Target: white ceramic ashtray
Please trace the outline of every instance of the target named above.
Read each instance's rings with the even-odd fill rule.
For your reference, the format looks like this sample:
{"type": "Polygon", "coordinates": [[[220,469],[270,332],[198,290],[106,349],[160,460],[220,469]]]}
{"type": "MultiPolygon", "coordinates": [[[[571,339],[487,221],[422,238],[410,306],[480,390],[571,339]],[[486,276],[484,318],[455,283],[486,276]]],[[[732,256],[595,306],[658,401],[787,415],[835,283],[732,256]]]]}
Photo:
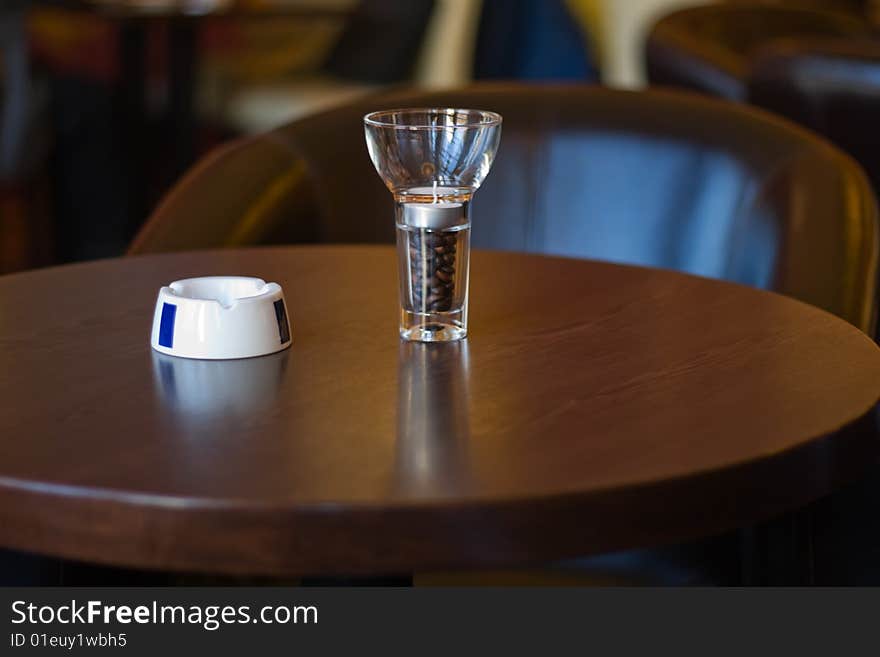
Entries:
{"type": "Polygon", "coordinates": [[[291,345],[291,332],[282,288],[276,283],[266,283],[263,279],[248,277],[215,276],[180,280],[160,289],[154,313],[151,341],[152,348],[161,353],[180,357],[202,359],[233,359],[255,357],[280,351],[291,345]]]}

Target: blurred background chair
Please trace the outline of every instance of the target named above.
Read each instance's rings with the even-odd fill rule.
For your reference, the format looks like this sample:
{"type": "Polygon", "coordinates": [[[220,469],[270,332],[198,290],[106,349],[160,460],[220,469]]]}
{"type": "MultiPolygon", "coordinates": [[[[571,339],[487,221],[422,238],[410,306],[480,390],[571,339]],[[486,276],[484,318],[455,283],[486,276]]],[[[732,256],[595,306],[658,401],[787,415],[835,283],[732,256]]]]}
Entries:
{"type": "Polygon", "coordinates": [[[660,19],[648,37],[645,48],[645,59],[650,83],[681,87],[766,108],[818,132],[852,155],[866,170],[877,192],[880,188],[880,138],[873,126],[880,106],[880,39],[876,33],[875,3],[859,0],[807,1],[784,0],[774,5],[735,3],[684,10],[660,19]],[[826,7],[819,11],[802,5],[826,7]]]}
{"type": "Polygon", "coordinates": [[[709,5],[680,10],[661,18],[649,32],[645,46],[645,62],[648,79],[651,84],[681,87],[732,100],[745,100],[751,57],[756,50],[774,40],[818,37],[863,38],[870,34],[871,28],[865,20],[851,13],[795,6],[755,3],[748,4],[730,3],[709,5]]]}
{"type": "MultiPolygon", "coordinates": [[[[834,148],[767,114],[686,95],[654,92],[637,94],[577,86],[481,85],[455,91],[378,94],[220,149],[192,171],[166,198],[130,248],[132,254],[201,248],[296,242],[389,242],[394,238],[390,198],[375,175],[364,148],[361,119],[368,110],[389,106],[448,105],[491,108],[505,117],[501,152],[475,203],[474,246],[593,258],[666,267],[776,290],[830,310],[866,331],[873,330],[878,251],[877,210],[869,185],[858,166],[834,148]]],[[[615,554],[558,565],[554,575],[583,582],[661,584],[734,583],[741,581],[740,547],[735,537],[726,536],[680,546],[615,554]]],[[[484,580],[528,582],[529,573],[507,574],[484,580]]]]}
{"type": "Polygon", "coordinates": [[[336,40],[314,69],[279,71],[280,75],[268,78],[264,74],[252,81],[233,82],[211,118],[239,134],[247,134],[265,131],[292,120],[346,102],[380,87],[411,80],[416,69],[419,53],[436,5],[435,0],[415,0],[402,4],[387,0],[364,0],[357,5],[346,19],[336,40]]]}
{"type": "Polygon", "coordinates": [[[760,49],[753,58],[747,82],[747,101],[789,118],[825,136],[857,159],[867,172],[876,190],[880,190],[880,133],[877,129],[877,118],[880,114],[880,40],[826,40],[796,40],[777,42],[760,49]]]}

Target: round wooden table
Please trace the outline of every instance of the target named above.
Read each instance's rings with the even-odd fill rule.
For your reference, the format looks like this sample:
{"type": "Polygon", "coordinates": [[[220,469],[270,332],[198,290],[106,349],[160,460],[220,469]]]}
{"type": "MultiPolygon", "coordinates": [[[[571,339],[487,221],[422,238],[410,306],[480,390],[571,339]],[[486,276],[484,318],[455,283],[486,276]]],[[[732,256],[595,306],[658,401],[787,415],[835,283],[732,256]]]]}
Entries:
{"type": "Polygon", "coordinates": [[[473,256],[470,337],[459,344],[402,344],[397,335],[396,260],[390,247],[300,247],[175,254],[103,261],[0,277],[0,546],[107,564],[233,574],[385,574],[441,568],[513,564],[680,540],[749,524],[808,502],[855,475],[878,454],[876,436],[864,428],[880,395],[880,350],[864,333],[820,310],[775,294],[665,271],[546,257],[478,251],[473,256]],[[148,340],[157,288],[181,277],[223,273],[257,275],[284,285],[292,319],[293,348],[258,359],[218,362],[177,359],[151,352],[148,340]]]}

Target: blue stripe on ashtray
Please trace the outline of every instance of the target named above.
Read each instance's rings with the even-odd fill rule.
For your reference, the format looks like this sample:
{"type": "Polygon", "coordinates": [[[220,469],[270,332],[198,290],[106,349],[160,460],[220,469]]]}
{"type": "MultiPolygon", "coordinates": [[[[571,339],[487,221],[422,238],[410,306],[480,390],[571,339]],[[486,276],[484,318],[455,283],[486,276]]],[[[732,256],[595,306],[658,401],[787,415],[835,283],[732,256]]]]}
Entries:
{"type": "Polygon", "coordinates": [[[283,300],[279,299],[274,302],[274,306],[281,344],[284,344],[290,341],[290,337],[289,328],[285,305],[283,300]]]}
{"type": "Polygon", "coordinates": [[[164,302],[161,315],[158,341],[159,345],[168,348],[173,348],[174,329],[176,313],[176,305],[164,302]]]}

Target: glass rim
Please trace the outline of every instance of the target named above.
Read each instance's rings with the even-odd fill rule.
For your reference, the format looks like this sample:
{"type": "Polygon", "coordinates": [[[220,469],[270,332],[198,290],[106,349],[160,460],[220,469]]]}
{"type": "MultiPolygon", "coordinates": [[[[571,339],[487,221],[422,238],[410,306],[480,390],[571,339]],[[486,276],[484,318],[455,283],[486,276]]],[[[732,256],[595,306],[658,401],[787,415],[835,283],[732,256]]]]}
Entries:
{"type": "Polygon", "coordinates": [[[490,127],[500,125],[503,120],[501,115],[493,111],[464,108],[440,107],[431,107],[419,108],[415,107],[381,110],[370,112],[363,117],[364,123],[370,126],[403,130],[436,130],[490,127]],[[393,114],[429,114],[444,115],[461,114],[478,115],[479,120],[453,125],[425,125],[401,123],[382,119],[393,114]]]}

